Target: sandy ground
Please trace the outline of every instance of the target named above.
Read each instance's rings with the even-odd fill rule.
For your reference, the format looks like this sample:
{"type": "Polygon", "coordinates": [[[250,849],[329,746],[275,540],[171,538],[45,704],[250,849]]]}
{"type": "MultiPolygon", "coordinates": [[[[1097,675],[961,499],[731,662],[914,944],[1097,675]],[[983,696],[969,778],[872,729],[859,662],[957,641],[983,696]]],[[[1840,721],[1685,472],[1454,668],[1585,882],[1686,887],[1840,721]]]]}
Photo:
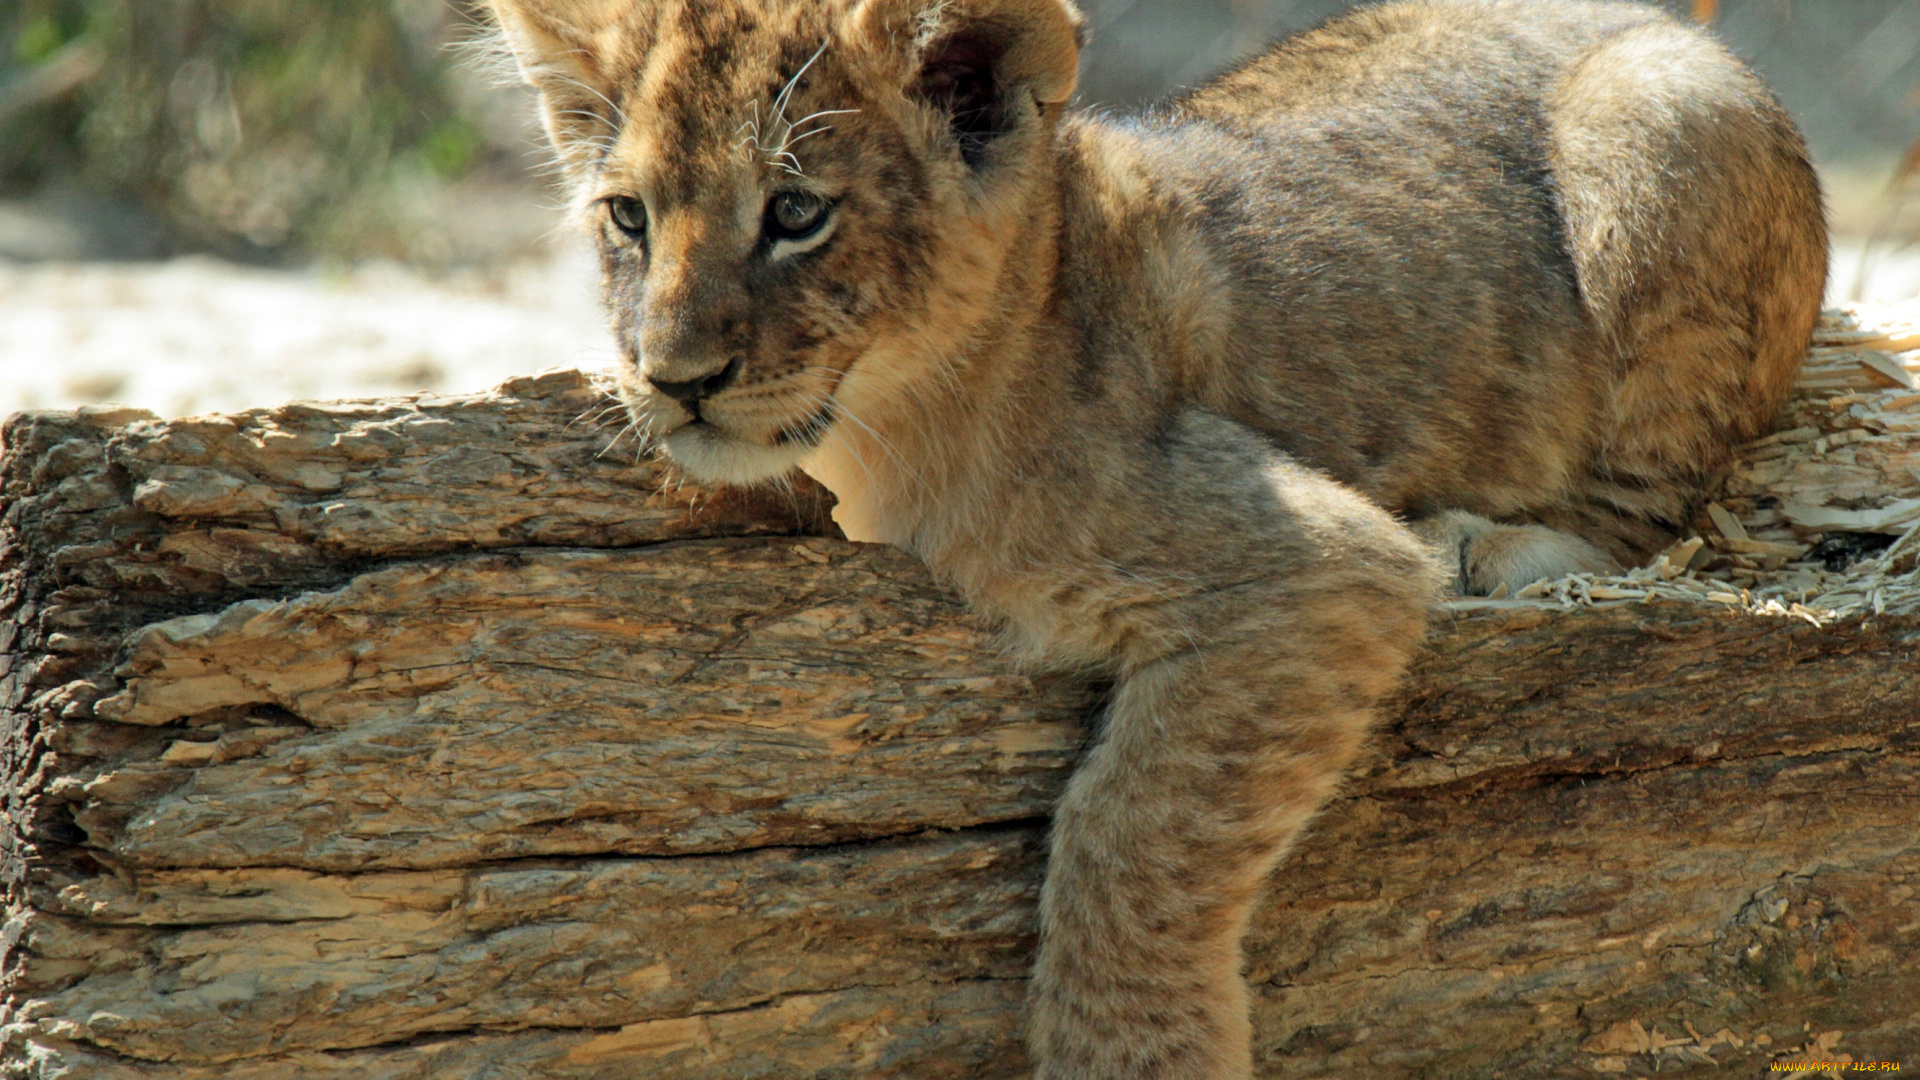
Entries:
{"type": "Polygon", "coordinates": [[[513,375],[555,366],[605,367],[615,355],[595,298],[595,272],[586,257],[577,254],[437,280],[389,263],[338,273],[262,270],[196,257],[156,263],[0,263],[0,413],[110,401],[136,405],[170,417],[270,405],[288,400],[375,396],[419,390],[461,391],[488,388],[513,375]]]}
{"type": "MultiPolygon", "coordinates": [[[[488,388],[511,376],[553,366],[606,367],[615,356],[594,296],[594,270],[585,254],[573,253],[502,269],[434,280],[393,264],[336,273],[261,270],[193,257],[161,263],[0,263],[0,412],[114,401],[172,416],[273,405],[287,400],[375,396],[420,390],[463,391],[488,388]]],[[[1898,300],[1920,295],[1920,250],[1871,258],[1862,299],[1898,300]]],[[[1858,243],[1836,244],[1833,300],[1851,299],[1861,260],[1858,243]]]]}
{"type": "Polygon", "coordinates": [[[1834,241],[1830,267],[1829,302],[1860,301],[1902,302],[1920,296],[1920,244],[1896,248],[1883,244],[1866,247],[1857,239],[1842,237],[1834,241]]]}

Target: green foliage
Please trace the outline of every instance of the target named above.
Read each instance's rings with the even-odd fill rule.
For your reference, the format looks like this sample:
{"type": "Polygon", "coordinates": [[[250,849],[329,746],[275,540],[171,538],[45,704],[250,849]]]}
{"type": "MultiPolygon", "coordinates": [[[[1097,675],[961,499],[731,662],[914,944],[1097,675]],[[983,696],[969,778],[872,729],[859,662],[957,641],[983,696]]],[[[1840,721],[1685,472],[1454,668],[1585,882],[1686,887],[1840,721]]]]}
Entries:
{"type": "Polygon", "coordinates": [[[16,0],[13,15],[0,15],[0,43],[13,62],[0,79],[31,70],[74,41],[88,41],[105,57],[96,74],[73,93],[0,121],[0,184],[17,190],[56,181],[76,181],[138,200],[165,219],[185,245],[233,255],[354,254],[353,248],[379,245],[383,198],[415,172],[452,180],[472,169],[489,148],[477,127],[456,114],[446,74],[450,60],[431,35],[409,27],[391,0],[16,0]]]}
{"type": "Polygon", "coordinates": [[[73,36],[64,32],[59,20],[51,13],[42,12],[25,22],[15,39],[13,52],[16,58],[27,64],[36,64],[44,61],[51,56],[73,36]]]}
{"type": "Polygon", "coordinates": [[[448,179],[457,179],[467,173],[486,149],[485,139],[477,127],[471,122],[460,116],[449,116],[433,127],[419,143],[418,153],[423,164],[436,175],[448,179]]]}

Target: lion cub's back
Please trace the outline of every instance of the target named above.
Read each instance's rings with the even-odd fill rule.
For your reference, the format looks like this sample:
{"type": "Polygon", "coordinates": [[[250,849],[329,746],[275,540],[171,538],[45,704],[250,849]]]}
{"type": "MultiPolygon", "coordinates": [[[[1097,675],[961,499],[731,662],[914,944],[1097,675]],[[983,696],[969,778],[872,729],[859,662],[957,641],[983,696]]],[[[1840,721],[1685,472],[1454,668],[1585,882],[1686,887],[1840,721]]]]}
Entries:
{"type": "Polygon", "coordinates": [[[1604,39],[1649,22],[1676,25],[1668,13],[1641,4],[1580,0],[1406,0],[1347,13],[1289,38],[1191,92],[1180,101],[1184,110],[1215,119],[1254,121],[1291,110],[1319,114],[1349,106],[1375,111],[1384,99],[1425,111],[1452,111],[1491,92],[1539,97],[1576,58],[1604,39]]]}
{"type": "Polygon", "coordinates": [[[1817,315],[1825,278],[1825,230],[1818,188],[1799,132],[1756,76],[1706,34],[1638,3],[1413,0],[1359,11],[1292,38],[1174,103],[1168,137],[1239,142],[1234,181],[1260,194],[1235,200],[1242,222],[1221,232],[1223,256],[1283,304],[1242,293],[1238,356],[1265,359],[1223,374],[1238,401],[1263,401],[1237,415],[1400,510],[1459,505],[1490,514],[1533,513],[1556,501],[1597,501],[1661,518],[1675,513],[1685,490],[1776,415],[1817,315]],[[1305,416],[1290,398],[1312,370],[1368,369],[1407,387],[1391,423],[1368,416],[1368,400],[1323,393],[1305,416]],[[1384,314],[1416,324],[1403,340],[1371,339],[1354,352],[1355,328],[1384,314]]]}
{"type": "Polygon", "coordinates": [[[1538,100],[1577,58],[1598,43],[1634,26],[1674,23],[1664,12],[1638,4],[1579,0],[1406,0],[1360,9],[1293,36],[1183,97],[1179,104],[1184,112],[1217,120],[1257,124],[1287,114],[1329,115],[1353,108],[1376,114],[1383,104],[1429,114],[1453,115],[1489,99],[1524,97],[1538,100]]]}

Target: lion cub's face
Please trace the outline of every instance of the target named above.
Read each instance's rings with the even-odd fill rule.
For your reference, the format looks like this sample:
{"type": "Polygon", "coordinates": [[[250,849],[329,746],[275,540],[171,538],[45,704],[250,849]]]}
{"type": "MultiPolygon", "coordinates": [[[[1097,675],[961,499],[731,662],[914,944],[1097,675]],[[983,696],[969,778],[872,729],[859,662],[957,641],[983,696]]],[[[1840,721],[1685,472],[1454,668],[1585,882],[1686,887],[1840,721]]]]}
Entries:
{"type": "Polygon", "coordinates": [[[745,482],[784,474],[841,424],[863,424],[859,411],[910,382],[913,347],[883,351],[875,346],[963,332],[970,301],[989,285],[1012,237],[1004,221],[1032,187],[1050,126],[1073,87],[1079,18],[1064,0],[494,0],[493,9],[528,81],[541,90],[549,131],[601,255],[606,300],[622,350],[622,395],[638,427],[699,478],[745,482]]]}

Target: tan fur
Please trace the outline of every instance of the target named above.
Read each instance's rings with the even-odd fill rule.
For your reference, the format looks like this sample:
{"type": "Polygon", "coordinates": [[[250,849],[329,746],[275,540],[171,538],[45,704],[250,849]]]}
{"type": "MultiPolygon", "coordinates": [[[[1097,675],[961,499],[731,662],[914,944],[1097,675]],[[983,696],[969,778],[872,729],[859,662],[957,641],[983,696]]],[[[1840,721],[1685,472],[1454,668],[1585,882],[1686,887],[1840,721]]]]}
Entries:
{"type": "Polygon", "coordinates": [[[1025,656],[1117,680],[1097,737],[1057,810],[1029,1012],[1035,1075],[1046,1079],[1247,1077],[1251,1067],[1238,942],[1263,878],[1332,790],[1421,636],[1427,604],[1447,577],[1475,592],[1645,556],[1683,529],[1705,478],[1774,415],[1816,315],[1825,267],[1820,199],[1798,134],[1754,76],[1705,36],[1635,4],[1421,0],[1364,10],[1294,39],[1141,120],[1070,114],[1082,19],[1065,0],[493,0],[506,37],[535,87],[588,228],[599,237],[629,411],[665,453],[702,478],[759,483],[803,467],[836,492],[848,534],[908,546],[998,620],[1025,656]],[[796,232],[774,208],[832,203],[796,232]]]}

